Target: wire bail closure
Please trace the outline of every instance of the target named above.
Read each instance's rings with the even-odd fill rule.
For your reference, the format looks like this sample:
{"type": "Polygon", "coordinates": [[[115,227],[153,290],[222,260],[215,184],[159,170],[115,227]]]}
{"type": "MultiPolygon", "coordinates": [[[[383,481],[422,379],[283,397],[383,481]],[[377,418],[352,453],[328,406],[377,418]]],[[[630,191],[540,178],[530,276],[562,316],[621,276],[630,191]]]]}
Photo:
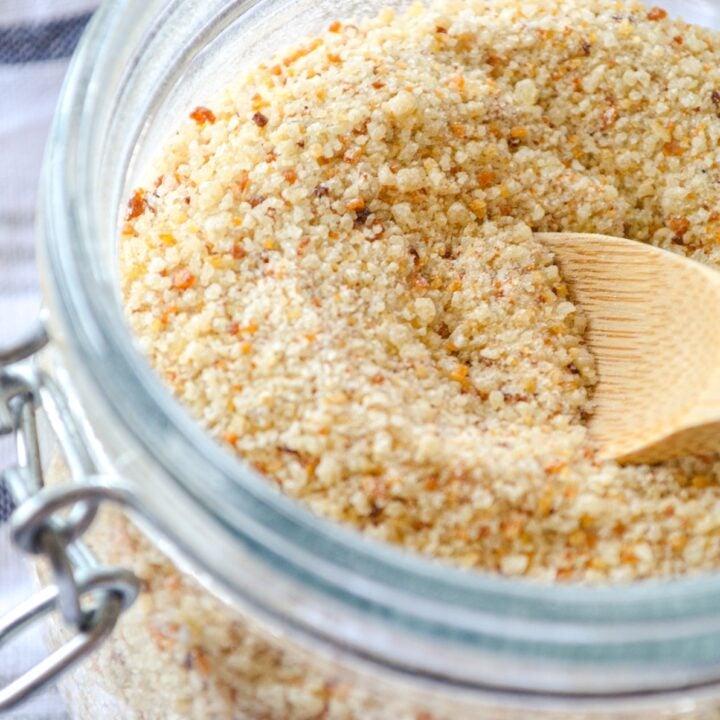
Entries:
{"type": "Polygon", "coordinates": [[[41,590],[0,619],[0,650],[16,634],[53,611],[59,611],[65,624],[75,632],[63,645],[19,677],[0,689],[0,712],[10,709],[47,684],[52,682],[98,647],[114,628],[119,616],[135,601],[141,582],[128,570],[102,566],[81,539],[92,523],[102,502],[108,501],[125,505],[131,504],[130,494],[100,475],[64,395],[49,375],[39,367],[35,357],[48,344],[48,335],[42,320],[38,320],[30,333],[13,347],[0,347],[0,434],[15,434],[18,464],[3,471],[2,476],[17,507],[10,519],[13,542],[24,552],[46,557],[52,570],[53,584],[41,590]],[[70,472],[72,483],[54,488],[45,487],[37,418],[42,411],[70,472]]]}

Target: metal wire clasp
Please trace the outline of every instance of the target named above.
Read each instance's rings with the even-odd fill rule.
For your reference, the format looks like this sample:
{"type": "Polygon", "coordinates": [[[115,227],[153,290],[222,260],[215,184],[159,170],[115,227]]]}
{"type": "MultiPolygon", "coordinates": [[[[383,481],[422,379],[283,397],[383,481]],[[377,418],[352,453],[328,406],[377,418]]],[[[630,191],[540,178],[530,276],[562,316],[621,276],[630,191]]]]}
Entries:
{"type": "Polygon", "coordinates": [[[8,710],[71,667],[98,646],[113,629],[120,615],[136,598],[141,584],[133,574],[123,569],[103,567],[80,539],[92,523],[101,502],[131,503],[130,495],[100,475],[64,395],[49,376],[39,367],[35,356],[47,344],[48,336],[40,321],[32,334],[12,348],[0,348],[0,434],[15,434],[18,463],[1,474],[17,506],[11,518],[11,534],[16,545],[27,553],[44,556],[52,569],[53,583],[0,619],[0,650],[15,634],[54,610],[59,611],[65,623],[74,633],[66,643],[21,676],[0,689],[0,712],[8,710]],[[44,413],[72,479],[72,483],[52,488],[45,487],[42,456],[38,434],[37,417],[39,410],[44,413]]]}

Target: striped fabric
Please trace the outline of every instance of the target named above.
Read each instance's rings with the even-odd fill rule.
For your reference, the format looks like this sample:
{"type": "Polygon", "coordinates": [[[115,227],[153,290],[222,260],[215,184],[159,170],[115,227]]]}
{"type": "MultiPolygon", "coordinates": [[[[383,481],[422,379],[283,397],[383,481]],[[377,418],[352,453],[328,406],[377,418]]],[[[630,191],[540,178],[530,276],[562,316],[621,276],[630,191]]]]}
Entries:
{"type": "MultiPolygon", "coordinates": [[[[34,263],[33,232],[37,188],[45,139],[69,57],[89,19],[96,0],[0,0],[0,317],[0,343],[8,344],[26,328],[39,307],[38,286],[34,263]]],[[[11,505],[7,491],[0,486],[0,614],[33,593],[26,566],[10,544],[7,525],[1,523],[9,516],[11,505]]],[[[40,628],[33,628],[7,647],[0,649],[0,687],[38,661],[45,653],[40,628]]],[[[55,689],[48,689],[2,717],[8,720],[70,720],[55,689]]],[[[13,460],[12,442],[6,437],[0,439],[0,471],[13,460]]]]}
{"type": "Polygon", "coordinates": [[[76,16],[41,22],[22,23],[0,29],[0,64],[23,64],[65,59],[71,55],[90,17],[90,13],[84,13],[76,16]]]}
{"type": "Polygon", "coordinates": [[[0,523],[8,519],[13,508],[13,504],[6,487],[2,484],[0,487],[0,523]]]}

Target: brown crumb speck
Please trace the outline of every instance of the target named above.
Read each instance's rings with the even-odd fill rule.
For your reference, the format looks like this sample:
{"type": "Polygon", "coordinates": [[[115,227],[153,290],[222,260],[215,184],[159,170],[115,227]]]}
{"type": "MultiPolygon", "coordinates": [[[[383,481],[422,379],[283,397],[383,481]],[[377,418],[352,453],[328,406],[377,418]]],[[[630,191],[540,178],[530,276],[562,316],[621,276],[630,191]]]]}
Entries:
{"type": "Polygon", "coordinates": [[[263,128],[268,125],[269,120],[267,116],[260,112],[255,112],[252,117],[253,122],[259,127],[263,128]]]}
{"type": "Polygon", "coordinates": [[[716,110],[716,114],[720,117],[720,91],[714,89],[711,93],[711,100],[716,110]]]}
{"type": "Polygon", "coordinates": [[[367,207],[364,207],[356,211],[354,223],[356,227],[360,227],[364,226],[371,213],[367,207]]]}

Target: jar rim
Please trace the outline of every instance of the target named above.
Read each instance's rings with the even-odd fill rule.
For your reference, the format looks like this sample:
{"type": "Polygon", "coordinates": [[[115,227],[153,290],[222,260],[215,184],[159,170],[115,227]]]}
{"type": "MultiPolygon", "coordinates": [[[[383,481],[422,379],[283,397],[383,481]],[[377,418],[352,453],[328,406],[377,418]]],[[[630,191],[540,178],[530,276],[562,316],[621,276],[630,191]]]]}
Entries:
{"type": "MultiPolygon", "coordinates": [[[[95,238],[103,232],[92,199],[93,186],[91,166],[103,152],[102,139],[94,125],[106,101],[105,91],[118,71],[113,62],[121,43],[128,43],[129,17],[141,26],[129,40],[142,42],[143,34],[184,0],[122,0],[104,5],[95,16],[71,64],[56,115],[47,152],[41,210],[41,258],[53,319],[62,334],[63,352],[79,361],[85,383],[109,416],[175,483],[176,491],[190,497],[203,517],[221,526],[253,556],[302,587],[329,598],[367,622],[382,622],[432,643],[530,658],[535,662],[587,662],[599,664],[636,662],[645,665],[674,658],[681,664],[720,665],[720,574],[607,586],[547,585],[450,567],[373,540],[312,514],[298,503],[277,493],[269,484],[214,443],[187,415],[161,384],[133,344],[117,299],[117,290],[95,272],[98,262],[95,238]],[[161,427],[163,444],[152,441],[161,427]]],[[[234,3],[235,19],[253,12],[280,12],[292,5],[294,0],[266,0],[234,3]]],[[[186,548],[193,544],[180,528],[172,528],[174,538],[186,548]]],[[[232,586],[242,569],[228,570],[219,582],[232,586]]]]}

